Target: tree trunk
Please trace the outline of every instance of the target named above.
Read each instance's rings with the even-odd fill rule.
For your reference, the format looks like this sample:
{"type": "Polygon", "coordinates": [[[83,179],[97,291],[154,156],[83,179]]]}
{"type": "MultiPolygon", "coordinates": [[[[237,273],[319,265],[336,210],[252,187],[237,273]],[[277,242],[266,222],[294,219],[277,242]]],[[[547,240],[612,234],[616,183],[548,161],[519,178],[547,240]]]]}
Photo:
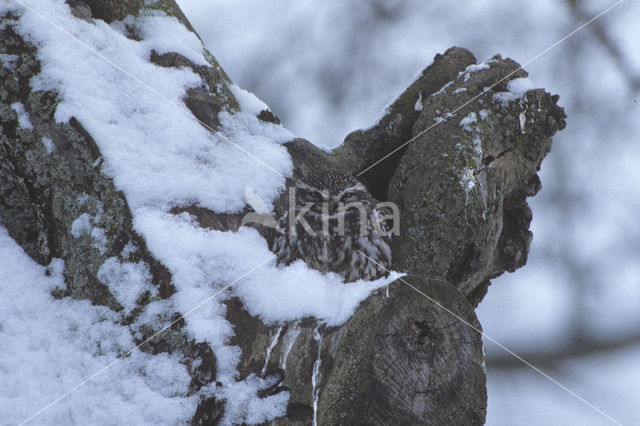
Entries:
{"type": "MultiPolygon", "coordinates": [[[[552,135],[564,127],[564,111],[556,105],[557,98],[538,88],[521,94],[508,92],[507,83],[527,75],[514,61],[497,56],[479,67],[472,53],[458,47],[439,55],[401,95],[373,128],[350,132],[341,146],[328,153],[300,138],[286,144],[294,164],[294,178],[301,179],[324,170],[342,170],[358,176],[376,199],[395,202],[401,210],[401,235],[392,239],[393,269],[409,274],[367,299],[344,325],[328,328],[311,317],[271,327],[247,313],[239,299],[227,299],[227,318],[235,327],[234,343],[243,351],[238,369],[241,379],[252,374],[279,378],[266,394],[291,391],[286,416],[272,420],[276,424],[370,424],[409,423],[446,424],[483,424],[486,408],[484,357],[479,325],[474,310],[486,292],[491,279],[525,264],[531,238],[531,212],[525,200],[541,189],[537,171],[550,148],[552,135]],[[367,168],[386,155],[386,159],[374,167],[367,168]]],[[[38,264],[48,265],[52,258],[64,258],[66,288],[55,290],[55,296],[85,299],[121,312],[123,307],[98,278],[98,270],[108,257],[119,256],[128,242],[136,243],[126,262],[146,261],[162,299],[172,296],[171,274],[147,249],[144,239],[132,229],[132,216],[123,193],[116,190],[113,181],[101,172],[99,147],[77,119],[58,124],[54,119],[59,94],[51,91],[33,91],[28,81],[41,70],[36,47],[12,30],[13,16],[6,14],[0,36],[0,52],[19,56],[17,67],[0,67],[0,219],[11,235],[38,264]],[[106,251],[97,250],[89,236],[75,238],[72,231],[72,221],[83,213],[101,214],[106,231],[106,251]],[[23,102],[32,122],[31,130],[22,126],[10,104],[23,102]],[[57,150],[50,154],[36,138],[44,135],[51,139],[57,150]]],[[[195,65],[178,53],[160,55],[151,51],[150,60],[161,67],[190,67],[210,87],[220,87],[217,92],[191,88],[183,101],[196,117],[212,129],[219,129],[218,112],[239,110],[238,103],[229,89],[230,79],[209,53],[210,66],[195,65]]],[[[180,322],[140,348],[151,353],[181,351],[192,375],[191,392],[216,381],[216,359],[211,347],[188,336],[180,322]]],[[[154,6],[123,0],[68,1],[78,19],[114,21],[152,6],[178,18],[189,30],[194,30],[172,0],[157,1],[154,6]]],[[[242,215],[221,214],[187,204],[173,210],[191,212],[203,227],[237,231],[242,215]]],[[[204,397],[192,421],[197,424],[213,424],[222,417],[225,402],[204,397]]],[[[151,299],[140,298],[137,309],[122,318],[123,324],[132,324],[151,299]]],[[[157,331],[148,326],[130,327],[139,342],[157,331]]],[[[286,208],[285,191],[275,205],[280,213],[286,208]]],[[[278,119],[266,110],[259,118],[269,122],[278,119]]],[[[164,312],[167,323],[180,312],[164,312]]]]}

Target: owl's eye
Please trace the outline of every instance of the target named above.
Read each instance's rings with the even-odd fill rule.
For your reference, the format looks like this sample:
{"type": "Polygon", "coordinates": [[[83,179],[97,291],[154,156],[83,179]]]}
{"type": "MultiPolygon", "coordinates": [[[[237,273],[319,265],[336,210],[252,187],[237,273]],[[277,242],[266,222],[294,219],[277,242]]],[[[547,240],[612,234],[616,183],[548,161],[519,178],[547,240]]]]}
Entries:
{"type": "Polygon", "coordinates": [[[356,192],[347,191],[341,196],[340,201],[344,203],[349,203],[357,201],[359,198],[359,194],[356,192]]]}
{"type": "Polygon", "coordinates": [[[302,202],[320,202],[324,199],[323,198],[321,193],[317,191],[305,189],[299,189],[299,197],[302,202]]]}

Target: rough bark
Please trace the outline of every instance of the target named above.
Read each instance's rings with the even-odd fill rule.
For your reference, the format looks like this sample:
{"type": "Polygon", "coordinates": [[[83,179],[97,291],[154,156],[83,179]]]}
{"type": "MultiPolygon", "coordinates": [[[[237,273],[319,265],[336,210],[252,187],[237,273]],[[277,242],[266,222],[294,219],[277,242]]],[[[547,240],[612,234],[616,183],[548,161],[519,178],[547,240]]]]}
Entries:
{"type": "MultiPolygon", "coordinates": [[[[366,300],[346,324],[328,329],[310,318],[270,327],[246,312],[238,299],[227,300],[227,318],[234,326],[243,357],[238,367],[241,378],[252,374],[277,376],[280,380],[265,393],[291,391],[287,415],[273,424],[310,424],[315,416],[319,424],[386,424],[390,423],[483,424],[486,406],[484,359],[480,330],[473,308],[481,301],[492,278],[525,265],[530,239],[531,212],[525,200],[541,189],[537,171],[551,144],[551,136],[564,126],[564,111],[556,105],[557,98],[540,89],[528,91],[524,97],[505,100],[493,94],[505,91],[509,80],[527,75],[514,61],[496,56],[484,70],[464,71],[477,60],[465,49],[453,48],[439,56],[370,129],[351,132],[340,147],[329,153],[300,138],[287,143],[295,167],[293,176],[300,179],[322,170],[339,169],[356,175],[387,154],[395,152],[384,161],[358,176],[377,199],[394,201],[401,209],[401,235],[393,240],[394,269],[410,274],[390,285],[388,298],[384,290],[366,300]],[[464,127],[459,122],[473,112],[477,116],[464,127]],[[315,365],[319,366],[316,387],[311,383],[315,365]],[[505,77],[502,82],[482,96],[475,96],[505,77]],[[267,348],[275,342],[267,361],[267,348]],[[428,296],[417,293],[408,283],[428,296]]],[[[116,190],[111,179],[102,174],[100,150],[80,122],[56,123],[53,117],[57,103],[57,93],[31,91],[28,80],[40,70],[35,47],[16,35],[9,23],[0,34],[0,52],[19,55],[17,67],[0,67],[0,219],[13,238],[38,262],[46,266],[53,257],[65,259],[66,288],[57,290],[56,296],[81,298],[121,311],[122,307],[97,276],[98,267],[110,256],[122,256],[124,246],[132,242],[134,249],[121,261],[146,261],[163,298],[172,295],[171,275],[147,250],[143,239],[132,230],[131,217],[124,195],[116,190]],[[74,238],[70,223],[82,213],[90,214],[106,232],[106,252],[95,248],[90,235],[74,238]],[[34,130],[21,128],[10,103],[22,101],[32,119],[34,130]],[[57,148],[50,154],[39,140],[43,135],[51,139],[57,148]]],[[[190,90],[184,101],[196,117],[212,129],[218,128],[217,114],[222,110],[234,112],[239,106],[228,88],[230,80],[210,54],[210,67],[196,66],[177,53],[160,55],[150,51],[150,60],[161,67],[189,66],[204,79],[203,88],[190,90]]],[[[193,341],[178,324],[141,348],[152,353],[182,351],[193,378],[192,391],[215,380],[215,356],[206,344],[193,341]]],[[[69,2],[79,19],[112,21],[137,12],[144,2],[86,0],[69,2]]],[[[195,206],[181,206],[173,212],[188,211],[203,227],[238,230],[241,215],[222,215],[195,206]]],[[[212,425],[222,416],[225,402],[209,398],[202,401],[192,422],[212,425]]],[[[191,26],[173,1],[162,1],[153,6],[177,17],[191,30],[191,26]]],[[[130,325],[151,299],[140,298],[139,308],[121,320],[130,325]]],[[[155,331],[150,325],[131,330],[140,342],[155,331]]],[[[274,122],[278,119],[266,110],[258,118],[274,122]]],[[[180,315],[175,312],[166,312],[166,322],[180,315]]],[[[276,204],[276,210],[284,208],[283,196],[276,204]]]]}

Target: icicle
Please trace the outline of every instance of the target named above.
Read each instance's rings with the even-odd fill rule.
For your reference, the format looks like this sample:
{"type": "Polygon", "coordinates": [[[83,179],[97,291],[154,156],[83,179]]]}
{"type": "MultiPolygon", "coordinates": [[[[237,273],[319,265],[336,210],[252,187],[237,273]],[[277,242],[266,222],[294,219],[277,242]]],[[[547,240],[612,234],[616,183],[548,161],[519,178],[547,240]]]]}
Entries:
{"type": "Polygon", "coordinates": [[[317,410],[319,391],[317,388],[318,383],[320,374],[321,358],[322,341],[323,337],[319,331],[320,325],[315,328],[313,335],[314,339],[318,342],[318,353],[317,358],[313,365],[312,382],[313,409],[313,425],[317,426],[317,410]]]}
{"type": "Polygon", "coordinates": [[[289,354],[300,332],[300,329],[297,322],[289,329],[288,329],[283,338],[283,347],[284,349],[281,358],[281,363],[280,367],[284,370],[286,366],[286,362],[289,354]]]}
{"type": "Polygon", "coordinates": [[[266,351],[265,362],[260,375],[264,376],[266,372],[267,367],[270,357],[271,353],[273,349],[276,345],[283,329],[282,325],[281,327],[279,327],[275,334],[275,335],[266,351]]]}

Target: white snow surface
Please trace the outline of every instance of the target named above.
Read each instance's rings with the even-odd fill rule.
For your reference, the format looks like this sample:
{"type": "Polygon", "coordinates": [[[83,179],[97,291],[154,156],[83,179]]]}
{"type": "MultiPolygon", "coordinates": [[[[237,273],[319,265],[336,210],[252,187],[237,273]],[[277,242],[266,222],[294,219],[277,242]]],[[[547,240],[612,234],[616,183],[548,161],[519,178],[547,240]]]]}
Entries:
{"type": "Polygon", "coordinates": [[[86,234],[91,232],[92,226],[91,221],[91,217],[88,213],[84,213],[72,222],[71,233],[74,238],[79,238],[86,234]]]}
{"type": "Polygon", "coordinates": [[[471,74],[476,73],[482,70],[489,69],[490,69],[490,66],[486,63],[482,63],[469,65],[465,70],[460,72],[459,75],[460,76],[464,75],[464,80],[466,83],[471,76],[471,74]]]}
{"type": "Polygon", "coordinates": [[[513,93],[515,95],[519,98],[523,98],[528,90],[531,90],[535,88],[535,86],[532,81],[528,76],[523,78],[517,78],[512,80],[507,84],[507,88],[509,92],[513,93]]]}
{"type": "Polygon", "coordinates": [[[51,139],[47,137],[42,137],[42,142],[46,149],[47,153],[52,153],[55,149],[55,145],[51,139]]]}
{"type": "MultiPolygon", "coordinates": [[[[253,229],[242,229],[237,233],[201,229],[190,216],[166,213],[173,206],[199,205],[219,213],[240,211],[244,206],[247,186],[272,209],[272,201],[284,187],[285,176],[291,173],[292,163],[282,143],[294,138],[284,127],[260,121],[255,117],[266,105],[237,86],[230,87],[242,107],[242,113],[219,113],[223,133],[231,142],[202,128],[182,102],[186,89],[203,85],[199,76],[189,70],[158,67],[149,61],[150,51],[181,53],[198,65],[206,62],[199,39],[180,24],[159,12],[127,19],[126,23],[136,28],[146,41],[127,40],[122,22],[109,25],[101,21],[91,24],[73,17],[63,0],[32,0],[28,4],[87,46],[82,45],[18,4],[0,5],[21,15],[17,30],[37,45],[43,72],[31,80],[33,90],[57,90],[61,100],[54,118],[62,123],[74,116],[92,134],[104,159],[102,171],[113,178],[117,188],[124,192],[133,214],[134,227],[145,239],[153,255],[170,269],[177,292],[168,303],[186,316],[186,329],[198,340],[210,342],[216,355],[220,388],[204,389],[226,399],[224,423],[240,422],[259,423],[285,413],[288,395],[284,393],[258,400],[256,391],[271,384],[270,380],[252,376],[239,383],[236,378],[239,348],[226,345],[234,330],[226,320],[222,299],[232,294],[241,297],[248,311],[270,323],[312,316],[332,326],[346,321],[360,302],[374,290],[388,284],[392,279],[344,284],[338,274],[323,275],[300,262],[279,268],[264,239],[253,229]],[[192,308],[239,279],[235,286],[192,313],[192,308]],[[86,45],[108,59],[101,58],[86,45]]],[[[141,264],[122,265],[113,257],[101,266],[99,277],[129,311],[142,290],[148,286],[148,273],[141,264]]],[[[79,238],[88,233],[99,244],[99,217],[85,216],[74,221],[73,235],[79,238]]],[[[79,380],[47,380],[50,385],[69,389],[92,371],[91,366],[104,358],[88,356],[87,368],[68,372],[79,380]]],[[[95,393],[106,402],[117,406],[122,395],[95,393]]],[[[137,398],[135,389],[122,385],[121,392],[129,398],[137,398]]],[[[149,404],[149,416],[166,412],[154,408],[162,399],[149,404]]],[[[108,386],[108,374],[94,380],[108,386]]],[[[139,422],[155,422],[155,417],[146,417],[139,422]]],[[[70,399],[58,405],[68,408],[70,399]]],[[[13,350],[11,359],[22,357],[13,350]]],[[[170,404],[182,404],[178,397],[170,404]]],[[[29,394],[24,388],[16,394],[29,394]]],[[[153,357],[152,364],[163,358],[153,357]]],[[[45,395],[57,396],[52,390],[45,395]]],[[[122,344],[133,347],[133,341],[122,344]]]]}
{"type": "MultiPolygon", "coordinates": [[[[64,287],[64,261],[55,258],[47,269],[35,263],[11,238],[4,227],[0,226],[0,331],[0,414],[3,424],[19,424],[135,346],[128,328],[114,324],[120,316],[106,307],[92,306],[90,302],[65,298],[56,301],[49,293],[56,287],[64,287]]],[[[185,397],[191,378],[177,357],[164,354],[153,356],[135,350],[130,356],[125,358],[34,418],[29,424],[177,424],[186,422],[192,416],[198,401],[197,396],[185,397]]]]}
{"type": "Polygon", "coordinates": [[[92,246],[98,249],[103,255],[106,251],[107,237],[104,229],[95,225],[100,222],[100,215],[95,216],[91,216],[87,213],[84,213],[72,222],[71,234],[75,238],[81,238],[86,235],[90,236],[92,240],[92,246]]]}
{"type": "Polygon", "coordinates": [[[151,291],[151,296],[157,296],[157,288],[151,284],[151,275],[147,265],[143,262],[122,262],[116,257],[111,257],[104,262],[98,271],[98,279],[110,288],[110,290],[116,298],[124,307],[128,315],[136,306],[136,300],[144,293],[149,290],[151,291]]]}
{"type": "Polygon", "coordinates": [[[535,88],[531,80],[527,77],[525,78],[517,78],[510,81],[507,85],[507,91],[503,92],[498,92],[493,94],[493,98],[504,105],[508,104],[508,103],[519,99],[523,99],[527,91],[535,88]]]}
{"type": "Polygon", "coordinates": [[[419,94],[419,96],[414,106],[414,110],[417,111],[422,111],[423,107],[422,102],[422,91],[420,91],[419,94]]]}
{"type": "Polygon", "coordinates": [[[475,123],[477,123],[477,117],[475,112],[470,112],[466,117],[461,120],[459,124],[463,129],[467,131],[471,131],[471,125],[475,123]]]}
{"type": "Polygon", "coordinates": [[[19,126],[25,129],[32,130],[33,126],[25,109],[23,104],[19,102],[14,102],[16,103],[11,104],[11,108],[17,113],[18,117],[18,122],[19,126]]]}

